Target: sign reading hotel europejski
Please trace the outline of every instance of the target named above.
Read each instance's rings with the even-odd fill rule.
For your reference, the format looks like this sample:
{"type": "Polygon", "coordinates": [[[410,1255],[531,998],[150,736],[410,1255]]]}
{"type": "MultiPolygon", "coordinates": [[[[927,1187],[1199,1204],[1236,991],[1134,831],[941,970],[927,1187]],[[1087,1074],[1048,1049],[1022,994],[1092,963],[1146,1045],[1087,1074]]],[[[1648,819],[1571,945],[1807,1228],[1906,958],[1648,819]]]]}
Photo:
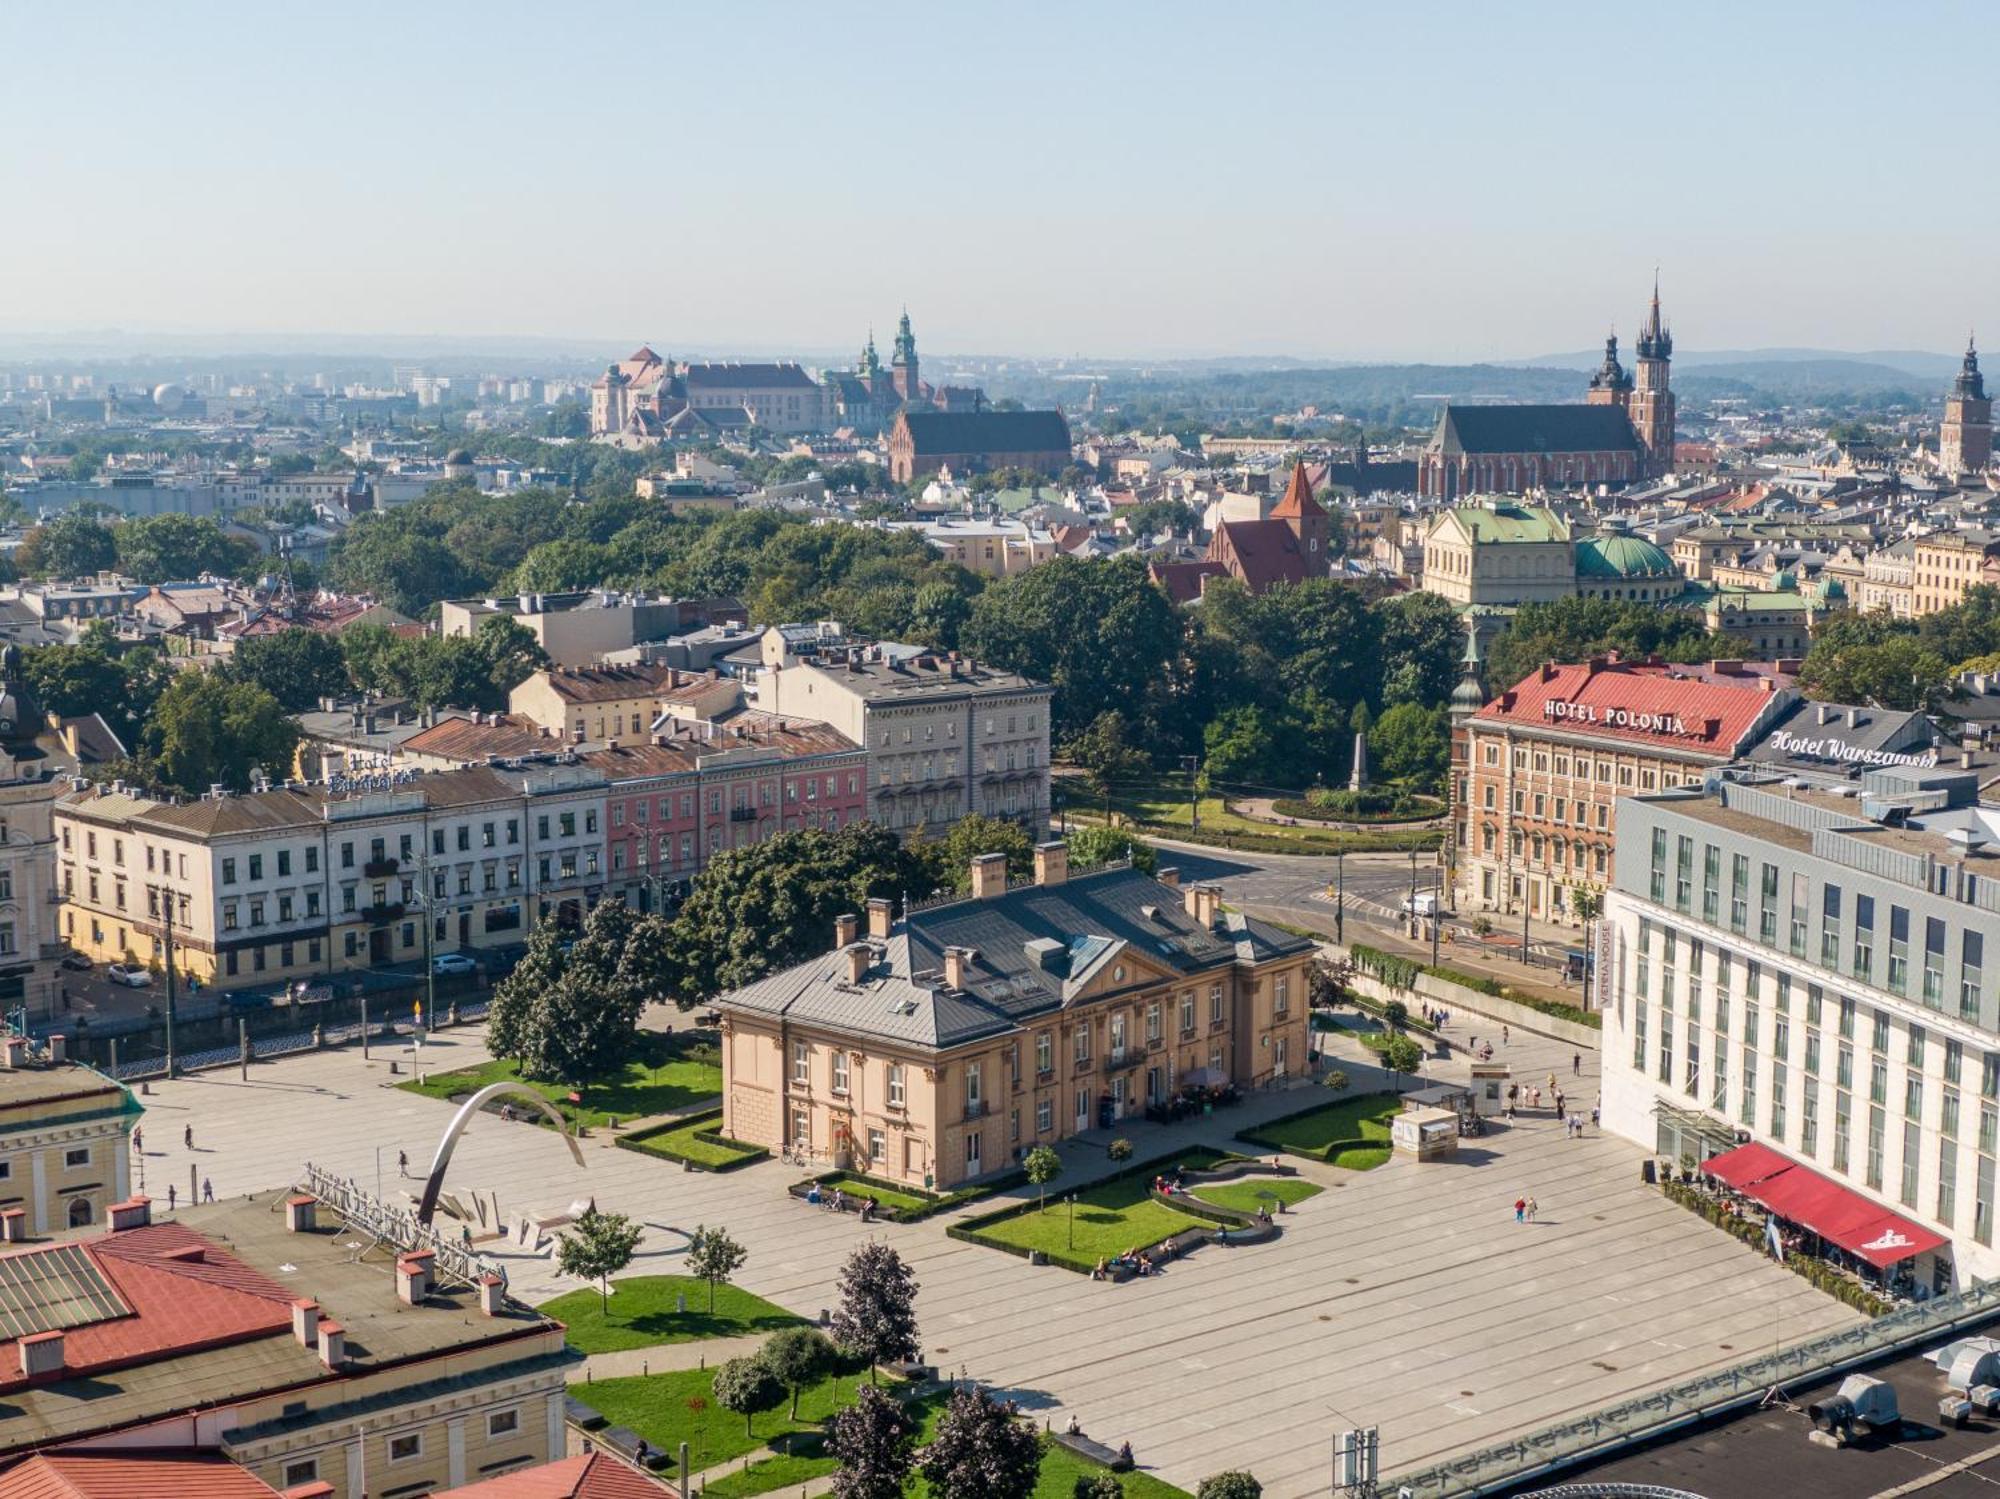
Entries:
{"type": "Polygon", "coordinates": [[[1880,766],[1905,766],[1928,769],[1938,766],[1939,757],[1935,748],[1918,752],[1901,752],[1872,749],[1850,743],[1835,736],[1813,738],[1780,730],[1772,732],[1769,742],[1772,748],[1782,754],[1799,757],[1880,766]]]}
{"type": "Polygon", "coordinates": [[[1552,699],[1544,702],[1544,716],[1549,719],[1573,721],[1599,727],[1625,729],[1657,734],[1700,737],[1687,728],[1679,715],[1642,712],[1615,706],[1601,708],[1593,704],[1552,699]]]}

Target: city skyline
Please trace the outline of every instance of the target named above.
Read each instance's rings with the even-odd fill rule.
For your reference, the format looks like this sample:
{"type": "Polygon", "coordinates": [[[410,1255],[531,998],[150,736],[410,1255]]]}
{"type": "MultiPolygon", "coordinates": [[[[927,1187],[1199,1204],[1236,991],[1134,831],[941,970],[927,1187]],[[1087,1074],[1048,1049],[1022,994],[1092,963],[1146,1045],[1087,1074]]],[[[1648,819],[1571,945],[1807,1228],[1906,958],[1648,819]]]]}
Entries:
{"type": "Polygon", "coordinates": [[[1160,358],[1227,356],[1454,363],[1529,359],[1637,326],[1656,264],[1684,348],[1952,349],[1999,314],[1977,250],[1998,211],[1965,191],[1946,102],[1976,89],[1982,11],[1940,3],[1879,30],[1861,7],[1679,8],[1669,24],[1645,14],[1543,6],[1526,15],[1455,9],[1423,36],[1376,12],[1269,5],[1230,16],[1229,46],[1199,34],[1207,14],[1189,6],[1079,13],[1032,5],[995,18],[882,5],[864,13],[664,12],[554,32],[529,8],[436,7],[408,16],[362,5],[331,33],[288,15],[214,9],[205,24],[135,8],[17,19],[22,52],[45,60],[17,82],[11,118],[29,148],[0,168],[13,220],[0,252],[0,277],[17,290],[0,335],[123,328],[138,345],[185,336],[516,338],[622,350],[641,336],[703,350],[846,350],[911,305],[930,349],[1039,357],[1160,358]],[[1908,215],[1856,207],[1856,183],[1892,184],[1908,215]],[[1951,234],[1912,232],[1927,202],[1949,218],[1951,234]],[[79,58],[89,57],[91,108],[73,109],[79,58]]]}

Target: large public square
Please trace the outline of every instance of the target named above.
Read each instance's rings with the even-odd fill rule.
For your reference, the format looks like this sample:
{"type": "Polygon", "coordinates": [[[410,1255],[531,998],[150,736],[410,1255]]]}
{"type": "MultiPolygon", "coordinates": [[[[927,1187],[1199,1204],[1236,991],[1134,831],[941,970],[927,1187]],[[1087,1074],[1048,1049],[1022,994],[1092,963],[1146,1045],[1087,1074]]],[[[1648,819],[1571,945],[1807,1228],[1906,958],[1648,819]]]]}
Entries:
{"type": "MultiPolygon", "coordinates": [[[[1222,1467],[1250,1467],[1278,1498],[1328,1493],[1332,1434],[1349,1425],[1379,1425],[1387,1475],[1855,1321],[1857,1315],[1642,1184],[1636,1148],[1592,1132],[1577,1140],[1545,1112],[1464,1142],[1455,1161],[1420,1164],[1400,1156],[1367,1173],[1297,1161],[1326,1190],[1293,1208],[1274,1244],[1199,1250],[1161,1276],[1114,1285],[946,1237],[952,1213],[906,1227],[816,1210],[785,1193],[802,1169],[775,1159],[724,1176],[684,1171],[592,1132],[581,1173],[550,1130],[482,1115],[463,1136],[450,1169],[452,1190],[493,1189],[506,1216],[556,1213],[583,1196],[649,1225],[633,1274],[674,1270],[694,1227],[723,1225],[750,1250],[738,1284],[809,1318],[833,1303],[839,1265],[863,1237],[883,1236],[916,1268],[926,1358],[1006,1392],[1059,1427],[1073,1414],[1094,1437],[1131,1443],[1141,1466],[1184,1488],[1222,1467]],[[1512,1203],[1525,1194],[1538,1200],[1536,1222],[1516,1223],[1512,1203]]],[[[184,1204],[191,1168],[223,1197],[294,1182],[307,1160],[397,1195],[400,1154],[420,1173],[453,1111],[447,1103],[396,1090],[414,1061],[407,1046],[363,1058],[355,1048],[154,1083],[145,1102],[145,1188],[162,1200],[171,1181],[184,1204]]],[[[1315,1101],[1291,1089],[1180,1126],[1124,1125],[1141,1161],[1197,1144],[1228,1145],[1237,1131],[1315,1101]]],[[[1505,1056],[1528,1081],[1556,1071],[1572,1101],[1586,1106],[1596,1091],[1594,1054],[1572,1078],[1572,1047],[1515,1031],[1505,1056]]],[[[535,1302],[574,1287],[547,1258],[494,1246],[516,1294],[535,1302]]],[[[1066,1144],[1058,1193],[1114,1171],[1096,1133],[1066,1144]]],[[[470,1067],[487,1059],[475,1030],[435,1036],[422,1051],[427,1072],[470,1067]]],[[[1454,1060],[1427,1063],[1432,1076],[1451,1077],[1479,1020],[1453,1019],[1454,1060]]],[[[1341,1057],[1357,1091],[1381,1085],[1362,1061],[1341,1057]]],[[[653,1368],[700,1357],[696,1343],[662,1351],[653,1368]]]]}

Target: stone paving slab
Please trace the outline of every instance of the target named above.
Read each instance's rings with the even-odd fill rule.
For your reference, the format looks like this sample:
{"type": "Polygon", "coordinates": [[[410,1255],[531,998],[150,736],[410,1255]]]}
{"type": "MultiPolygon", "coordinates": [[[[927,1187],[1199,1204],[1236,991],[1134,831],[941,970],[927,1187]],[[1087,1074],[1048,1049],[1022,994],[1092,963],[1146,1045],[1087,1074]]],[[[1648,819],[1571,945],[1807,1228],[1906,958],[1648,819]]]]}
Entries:
{"type": "MultiPolygon", "coordinates": [[[[1252,1467],[1274,1499],[1327,1493],[1332,1433],[1349,1424],[1380,1425],[1385,1473],[1420,1464],[1855,1321],[1857,1315],[1640,1183],[1638,1149],[1605,1136],[1571,1139],[1545,1113],[1464,1142],[1456,1162],[1419,1165],[1400,1158],[1369,1174],[1305,1165],[1329,1189],[1290,1212],[1275,1245],[1201,1249],[1160,1276],[1116,1286],[945,1237],[945,1218],[903,1227],[812,1209],[782,1191],[801,1171],[775,1160],[727,1174],[688,1173],[593,1134],[580,1175],[547,1129],[482,1117],[461,1140],[451,1184],[498,1190],[503,1213],[559,1209],[579,1195],[650,1225],[633,1272],[671,1271],[697,1224],[723,1225],[751,1251],[740,1284],[809,1318],[832,1304],[839,1265],[863,1238],[886,1238],[915,1266],[926,1354],[1013,1394],[1035,1416],[1060,1425],[1071,1411],[1104,1441],[1130,1440],[1144,1466],[1185,1487],[1224,1466],[1252,1467]],[[1540,1222],[1516,1225],[1510,1204],[1524,1192],[1540,1200],[1540,1222]]],[[[446,1105],[388,1088],[388,1052],[365,1064],[357,1052],[310,1055],[254,1067],[246,1084],[233,1071],[155,1084],[146,1102],[148,1187],[186,1181],[189,1161],[225,1195],[290,1183],[306,1158],[372,1185],[379,1146],[387,1191],[416,1189],[395,1176],[398,1149],[422,1170],[451,1112],[446,1105]],[[196,1152],[180,1146],[185,1122],[195,1124],[196,1152]]],[[[1230,1144],[1234,1130],[1313,1101],[1299,1092],[1256,1095],[1240,1107],[1172,1128],[1130,1123],[1139,1160],[1186,1143],[1230,1144]]],[[[1572,1047],[1518,1034],[1506,1053],[1522,1076],[1554,1071],[1579,1104],[1596,1096],[1595,1057],[1586,1052],[1582,1079],[1567,1077],[1572,1047]]],[[[534,1301],[572,1288],[544,1257],[501,1251],[517,1294],[534,1301]]],[[[1060,1191],[1114,1170],[1096,1143],[1069,1143],[1060,1191]]],[[[424,1061],[438,1070],[484,1059],[476,1034],[432,1038],[424,1061]]],[[[701,1344],[656,1350],[661,1362],[700,1359],[701,1344]]],[[[1339,1062],[1365,1088],[1360,1061],[1339,1062]]],[[[1460,1062],[1427,1065],[1447,1077],[1460,1062]]]]}

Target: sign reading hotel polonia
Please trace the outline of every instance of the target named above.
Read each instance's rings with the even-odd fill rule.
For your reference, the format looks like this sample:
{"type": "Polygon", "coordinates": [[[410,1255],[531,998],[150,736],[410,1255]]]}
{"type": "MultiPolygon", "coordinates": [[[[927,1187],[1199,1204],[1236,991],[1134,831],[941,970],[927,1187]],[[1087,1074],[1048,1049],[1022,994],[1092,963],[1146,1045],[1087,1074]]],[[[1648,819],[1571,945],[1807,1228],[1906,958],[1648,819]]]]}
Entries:
{"type": "Polygon", "coordinates": [[[1934,768],[1940,762],[1935,748],[1919,752],[1900,752],[1872,749],[1850,743],[1836,736],[1814,738],[1780,730],[1772,732],[1769,742],[1773,749],[1785,755],[1856,764],[1934,768]]]}
{"type": "Polygon", "coordinates": [[[1699,731],[1689,730],[1680,715],[1642,712],[1615,706],[1601,708],[1593,704],[1552,699],[1544,702],[1544,715],[1547,719],[1577,722],[1597,727],[1624,729],[1649,733],[1701,738],[1699,731]]]}

